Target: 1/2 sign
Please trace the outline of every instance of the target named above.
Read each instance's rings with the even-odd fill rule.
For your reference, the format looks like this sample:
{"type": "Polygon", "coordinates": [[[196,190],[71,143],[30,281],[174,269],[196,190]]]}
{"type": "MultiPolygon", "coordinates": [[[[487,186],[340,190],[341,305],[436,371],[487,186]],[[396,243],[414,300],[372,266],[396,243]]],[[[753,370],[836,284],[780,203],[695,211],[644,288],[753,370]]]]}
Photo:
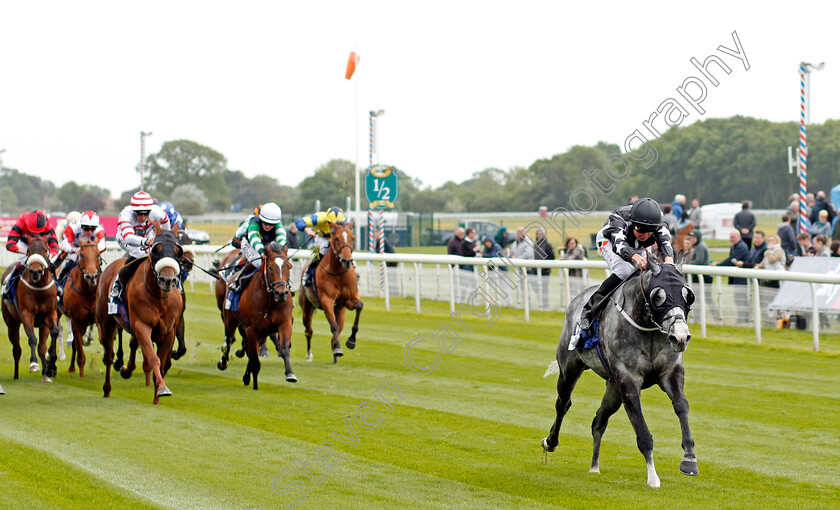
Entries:
{"type": "Polygon", "coordinates": [[[370,208],[395,208],[394,203],[398,197],[398,174],[389,167],[380,165],[372,168],[365,176],[365,187],[366,197],[370,203],[370,208]]]}

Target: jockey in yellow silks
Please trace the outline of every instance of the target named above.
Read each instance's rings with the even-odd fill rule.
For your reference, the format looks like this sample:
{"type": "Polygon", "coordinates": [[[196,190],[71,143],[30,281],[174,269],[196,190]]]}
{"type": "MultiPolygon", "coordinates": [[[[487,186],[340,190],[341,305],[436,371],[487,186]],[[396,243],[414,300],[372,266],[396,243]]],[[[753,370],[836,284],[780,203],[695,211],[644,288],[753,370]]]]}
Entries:
{"type": "Polygon", "coordinates": [[[303,285],[309,285],[311,276],[321,259],[326,253],[329,247],[329,238],[331,230],[330,224],[334,222],[345,223],[345,218],[342,209],[338,207],[332,207],[327,210],[323,211],[297,219],[294,224],[297,229],[305,231],[309,235],[314,238],[314,244],[317,248],[317,253],[310,265],[309,269],[305,275],[303,285]]]}

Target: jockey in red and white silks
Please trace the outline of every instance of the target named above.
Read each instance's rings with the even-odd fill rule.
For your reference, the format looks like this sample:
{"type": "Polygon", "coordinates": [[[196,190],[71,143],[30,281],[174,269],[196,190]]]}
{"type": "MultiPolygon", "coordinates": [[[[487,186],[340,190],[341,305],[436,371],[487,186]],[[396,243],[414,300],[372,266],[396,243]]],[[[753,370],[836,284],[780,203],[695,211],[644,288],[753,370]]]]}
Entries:
{"type": "Polygon", "coordinates": [[[146,256],[154,238],[154,222],[159,222],[162,230],[171,230],[170,221],[167,214],[162,208],[155,204],[151,196],[147,193],[140,191],[133,195],[129,206],[125,207],[119,215],[118,223],[117,242],[131,260],[146,256]]]}
{"type": "Polygon", "coordinates": [[[67,253],[67,259],[75,262],[78,258],[79,248],[82,242],[92,241],[96,242],[99,253],[103,253],[106,249],[105,231],[100,222],[99,216],[94,211],[87,211],[82,214],[80,219],[72,223],[68,224],[64,231],[60,246],[61,250],[67,253]]]}

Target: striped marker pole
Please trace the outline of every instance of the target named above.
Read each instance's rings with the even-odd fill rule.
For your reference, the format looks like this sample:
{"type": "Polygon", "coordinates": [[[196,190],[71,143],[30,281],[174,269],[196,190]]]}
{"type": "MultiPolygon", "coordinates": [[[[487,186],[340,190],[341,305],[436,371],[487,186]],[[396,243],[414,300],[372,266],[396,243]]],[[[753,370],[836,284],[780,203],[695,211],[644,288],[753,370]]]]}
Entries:
{"type": "MultiPolygon", "coordinates": [[[[375,240],[374,233],[374,225],[373,213],[374,211],[371,207],[369,210],[368,221],[369,243],[369,253],[375,253],[375,249],[374,240],[375,240]]],[[[371,261],[371,265],[373,264],[371,261]]]]}
{"type": "MultiPolygon", "coordinates": [[[[379,210],[378,226],[380,235],[379,244],[379,254],[385,254],[384,223],[384,215],[383,210],[379,210]]],[[[385,271],[386,265],[383,260],[380,264],[380,289],[384,294],[385,290],[385,271]]]]}
{"type": "Polygon", "coordinates": [[[808,78],[804,62],[800,62],[800,102],[801,106],[800,125],[799,154],[799,180],[800,200],[799,213],[800,211],[799,226],[800,233],[806,232],[806,217],[807,171],[807,137],[806,114],[806,81],[808,78]]]}
{"type": "Polygon", "coordinates": [[[140,191],[144,191],[144,184],[145,162],[145,133],[141,131],[140,136],[141,140],[140,153],[140,162],[139,166],[140,174],[140,191]]]}

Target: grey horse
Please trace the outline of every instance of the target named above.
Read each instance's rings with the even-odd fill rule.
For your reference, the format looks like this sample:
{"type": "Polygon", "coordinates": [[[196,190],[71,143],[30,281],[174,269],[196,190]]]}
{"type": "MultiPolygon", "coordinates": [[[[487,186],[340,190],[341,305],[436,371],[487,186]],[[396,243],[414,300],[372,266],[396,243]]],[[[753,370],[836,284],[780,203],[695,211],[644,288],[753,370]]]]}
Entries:
{"type": "Polygon", "coordinates": [[[590,473],[599,473],[599,454],[601,439],[610,418],[623,404],[636,434],[637,444],[646,461],[648,486],[655,488],[661,486],[653,461],[653,438],[644,420],[639,392],[657,383],[669,396],[680,422],[684,454],[679,470],[686,475],[697,475],[699,471],[688,421],[689,406],[683,390],[684,376],[682,357],[690,338],[686,318],[695,297],[681,272],[681,262],[676,265],[660,263],[648,256],[650,270],[634,273],[615,291],[605,305],[600,324],[600,340],[603,363],[597,349],[568,350],[570,339],[584,304],[596,287],[591,287],[576,297],[569,306],[557,351],[556,361],[550,364],[546,375],[559,373],[557,385],[556,418],[547,437],[541,441],[546,454],[555,450],[558,445],[558,436],[563,418],[571,406],[571,393],[584,370],[591,369],[607,381],[605,395],[592,423],[593,453],[590,473]]]}

